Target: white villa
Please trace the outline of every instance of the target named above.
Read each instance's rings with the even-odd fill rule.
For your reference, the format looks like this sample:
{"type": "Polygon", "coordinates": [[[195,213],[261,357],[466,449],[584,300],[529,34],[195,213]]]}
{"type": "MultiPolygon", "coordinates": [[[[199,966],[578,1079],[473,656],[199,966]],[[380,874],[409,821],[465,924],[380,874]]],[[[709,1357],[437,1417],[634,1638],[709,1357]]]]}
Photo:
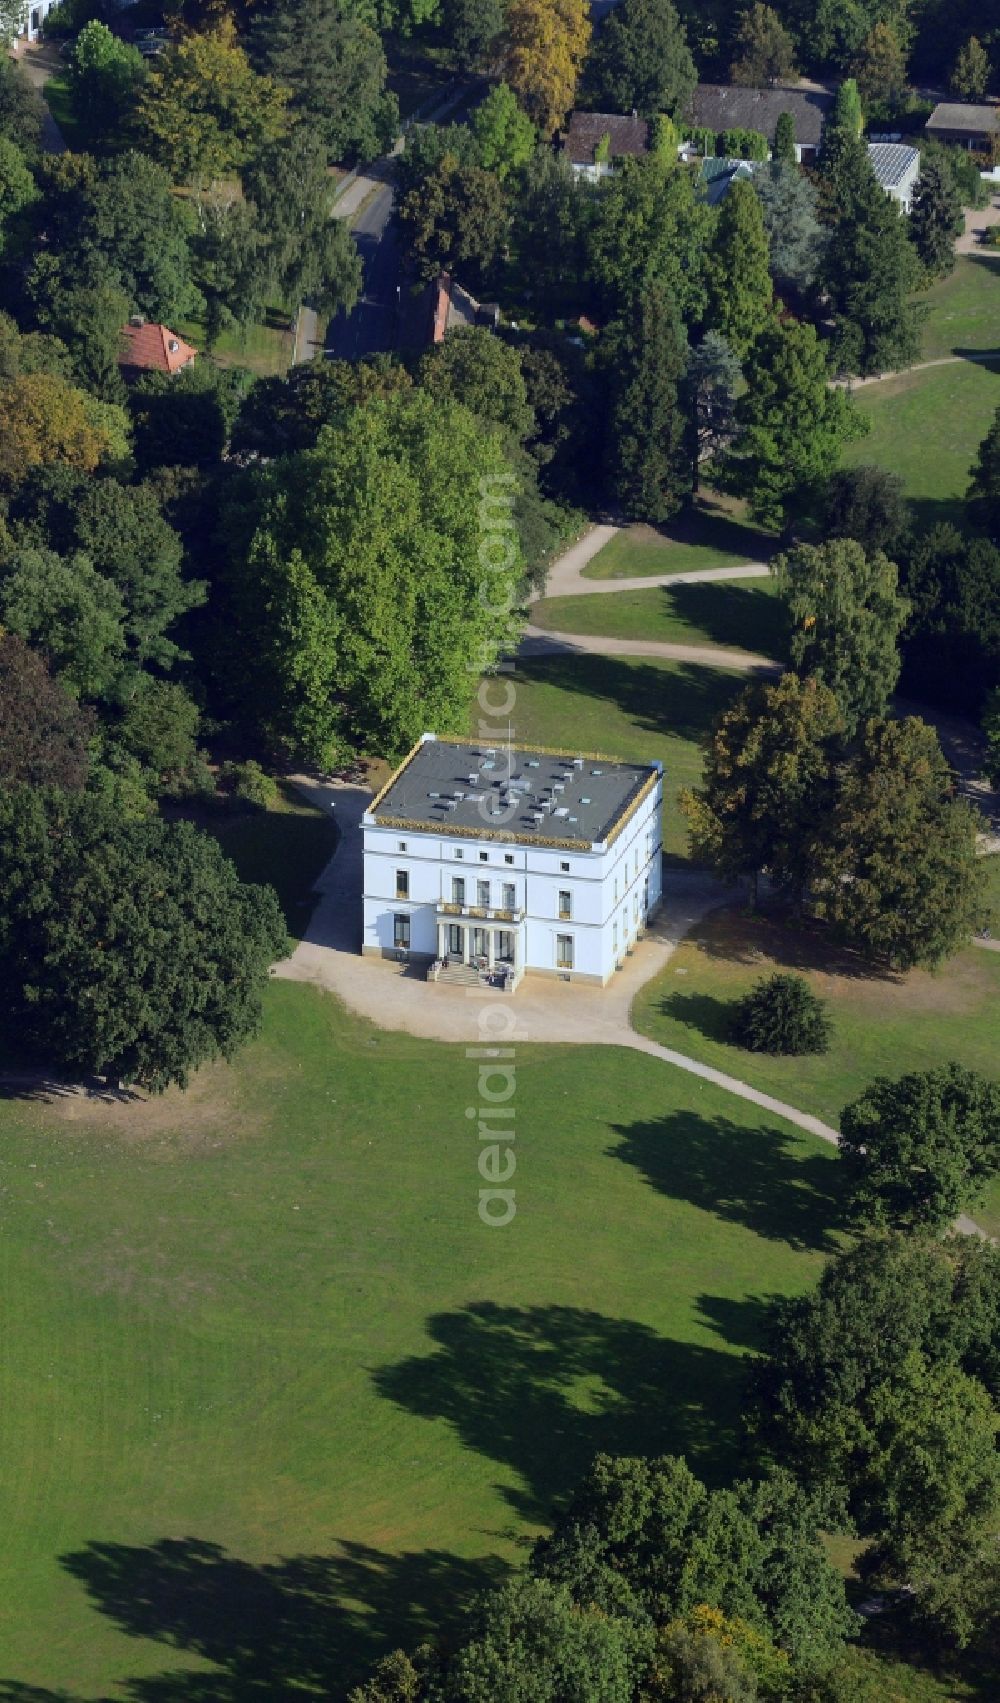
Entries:
{"type": "Polygon", "coordinates": [[[604,985],[611,979],[661,901],[662,766],[625,763],[538,748],[470,744],[425,734],[364,813],[363,953],[426,964],[430,979],[456,972],[472,982],[484,977],[511,990],[526,973],[604,985]]]}
{"type": "Polygon", "coordinates": [[[34,41],[38,39],[48,13],[53,9],[58,0],[24,0],[21,23],[17,33],[23,39],[34,41]]]}

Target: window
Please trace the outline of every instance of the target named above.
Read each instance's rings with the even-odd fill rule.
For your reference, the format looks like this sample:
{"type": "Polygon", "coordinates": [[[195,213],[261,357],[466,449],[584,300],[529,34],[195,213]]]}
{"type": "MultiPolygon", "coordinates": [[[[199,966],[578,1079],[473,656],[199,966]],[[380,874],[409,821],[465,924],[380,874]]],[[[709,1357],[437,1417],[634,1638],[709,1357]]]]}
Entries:
{"type": "Polygon", "coordinates": [[[612,936],[613,954],[617,955],[618,945],[618,928],[617,921],[613,921],[612,936]]]}
{"type": "Polygon", "coordinates": [[[572,970],[574,966],[574,942],[573,937],[559,933],[556,937],[556,967],[565,970],[572,970]]]}
{"type": "Polygon", "coordinates": [[[503,907],[505,910],[512,911],[516,908],[516,886],[512,883],[504,883],[502,891],[503,893],[503,907]]]}
{"type": "Polygon", "coordinates": [[[488,880],[479,880],[477,883],[477,905],[481,908],[487,908],[490,904],[490,884],[488,880]]]}
{"type": "Polygon", "coordinates": [[[409,897],[409,877],[408,872],[404,869],[397,869],[395,874],[396,886],[396,890],[395,897],[405,899],[409,897]]]}
{"type": "Polygon", "coordinates": [[[452,878],[452,902],[459,905],[464,905],[465,901],[465,882],[464,878],[456,878],[452,878]]]}
{"type": "Polygon", "coordinates": [[[398,850],[400,854],[405,854],[407,849],[407,842],[401,840],[398,844],[398,850]]]}
{"type": "Polygon", "coordinates": [[[563,873],[569,873],[570,867],[569,862],[561,862],[560,867],[560,871],[563,873]]]}
{"type": "Polygon", "coordinates": [[[558,894],[558,915],[561,920],[569,920],[572,916],[572,898],[570,890],[560,890],[558,894]]]}
{"type": "Polygon", "coordinates": [[[410,917],[404,914],[394,914],[394,947],[398,950],[408,950],[410,945],[410,917]]]}
{"type": "Polygon", "coordinates": [[[464,851],[461,847],[454,850],[454,858],[457,860],[463,860],[464,856],[464,851]]]}
{"type": "Polygon", "coordinates": [[[617,904],[619,895],[618,884],[618,879],[616,875],[614,882],[614,904],[617,904]]]}
{"type": "Polygon", "coordinates": [[[479,861],[484,863],[488,861],[488,852],[479,852],[479,861]]]}
{"type": "Polygon", "coordinates": [[[514,861],[513,854],[505,854],[504,861],[506,865],[513,865],[514,861]]]}

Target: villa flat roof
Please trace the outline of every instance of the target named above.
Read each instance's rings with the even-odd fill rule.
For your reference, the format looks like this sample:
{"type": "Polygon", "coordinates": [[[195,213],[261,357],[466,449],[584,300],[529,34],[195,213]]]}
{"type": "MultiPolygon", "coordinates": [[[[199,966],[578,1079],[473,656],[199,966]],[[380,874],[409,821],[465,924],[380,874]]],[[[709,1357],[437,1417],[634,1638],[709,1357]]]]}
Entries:
{"type": "Polygon", "coordinates": [[[536,747],[480,744],[425,737],[413,750],[370,806],[369,814],[376,824],[481,839],[497,838],[522,844],[558,845],[584,850],[616,836],[634,807],[661,775],[660,765],[622,763],[577,752],[555,752],[536,747]]]}

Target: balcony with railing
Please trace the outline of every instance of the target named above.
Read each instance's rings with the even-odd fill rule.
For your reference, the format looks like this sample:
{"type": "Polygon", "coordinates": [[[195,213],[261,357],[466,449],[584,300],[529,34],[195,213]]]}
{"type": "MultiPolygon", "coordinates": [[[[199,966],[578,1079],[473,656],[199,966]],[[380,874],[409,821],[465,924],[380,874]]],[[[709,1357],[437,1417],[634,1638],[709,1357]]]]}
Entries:
{"type": "Polygon", "coordinates": [[[515,925],[523,921],[525,913],[522,907],[479,906],[468,902],[442,901],[437,902],[436,912],[439,917],[451,917],[479,922],[485,921],[508,925],[515,925]]]}

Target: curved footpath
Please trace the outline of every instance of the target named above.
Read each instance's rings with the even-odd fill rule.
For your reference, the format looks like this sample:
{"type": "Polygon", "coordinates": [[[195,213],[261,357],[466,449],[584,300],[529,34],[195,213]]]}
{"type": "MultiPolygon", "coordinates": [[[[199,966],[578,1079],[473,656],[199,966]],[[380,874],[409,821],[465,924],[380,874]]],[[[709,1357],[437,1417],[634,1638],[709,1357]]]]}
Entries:
{"type": "MultiPolygon", "coordinates": [[[[299,774],[289,778],[315,807],[334,816],[340,835],[337,849],[317,883],[319,899],[303,938],[291,956],[274,967],[275,977],[320,985],[377,1026],[443,1042],[482,1045],[497,1037],[480,1019],[501,1005],[512,1023],[502,1036],[504,1043],[624,1046],[643,1052],[754,1105],[830,1144],[839,1144],[839,1133],[821,1120],[705,1063],[661,1045],[634,1030],[630,1011],[638,990],[662,970],[678,946],[711,910],[733,903],[733,892],[701,870],[671,870],[661,912],[606,989],[526,977],[513,997],[428,983],[406,967],[360,956],[363,873],[361,818],[372,793],[359,786],[299,774]]],[[[658,655],[717,666],[776,673],[780,665],[753,653],[556,633],[528,627],[521,653],[528,655],[567,652],[658,655]]],[[[578,591],[610,591],[768,574],[767,564],[603,582],[582,579],[582,571],[619,528],[597,525],[551,568],[547,595],[568,595],[578,591]]],[[[962,1215],[955,1226],[965,1234],[983,1234],[973,1220],[962,1215]]]]}

